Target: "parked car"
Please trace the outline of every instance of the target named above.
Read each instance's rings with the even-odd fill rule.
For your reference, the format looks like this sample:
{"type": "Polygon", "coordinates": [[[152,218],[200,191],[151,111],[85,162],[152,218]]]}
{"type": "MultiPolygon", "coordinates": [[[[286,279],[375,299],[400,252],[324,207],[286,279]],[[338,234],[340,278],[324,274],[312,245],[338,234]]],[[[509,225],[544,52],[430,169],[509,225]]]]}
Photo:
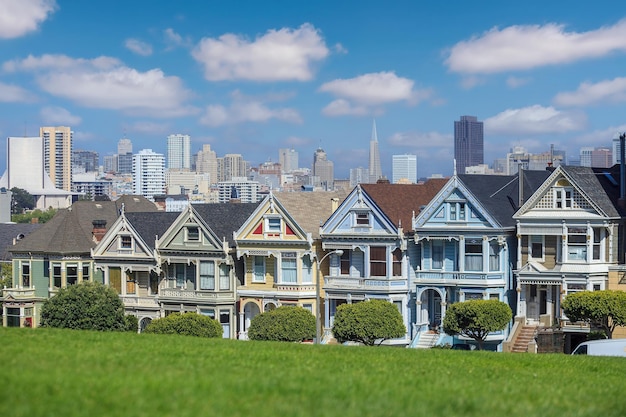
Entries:
{"type": "Polygon", "coordinates": [[[578,345],[571,355],[579,355],[606,356],[622,356],[626,357],[626,339],[608,339],[606,340],[597,340],[584,342],[578,345]]]}

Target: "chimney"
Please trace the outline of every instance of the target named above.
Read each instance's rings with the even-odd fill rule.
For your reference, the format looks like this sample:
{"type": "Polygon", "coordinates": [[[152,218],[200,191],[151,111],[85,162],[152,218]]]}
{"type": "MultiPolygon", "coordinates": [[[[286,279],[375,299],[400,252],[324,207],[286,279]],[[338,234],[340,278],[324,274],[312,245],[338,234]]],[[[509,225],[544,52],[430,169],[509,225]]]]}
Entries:
{"type": "Polygon", "coordinates": [[[106,220],[93,220],[92,223],[93,227],[92,232],[93,238],[96,243],[99,243],[103,237],[106,233],[107,229],[106,228],[106,220]]]}

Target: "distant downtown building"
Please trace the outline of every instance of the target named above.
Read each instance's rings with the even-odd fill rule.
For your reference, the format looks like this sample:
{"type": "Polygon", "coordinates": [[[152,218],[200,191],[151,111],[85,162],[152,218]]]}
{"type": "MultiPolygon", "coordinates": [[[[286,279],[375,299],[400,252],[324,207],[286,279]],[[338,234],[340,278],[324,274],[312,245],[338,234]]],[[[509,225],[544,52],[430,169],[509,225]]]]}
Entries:
{"type": "Polygon", "coordinates": [[[334,165],[332,161],[328,160],[326,152],[320,147],[315,151],[314,155],[313,166],[314,186],[318,186],[327,191],[334,189],[334,165]]]}
{"type": "Polygon", "coordinates": [[[172,134],[167,137],[167,168],[177,170],[191,170],[191,140],[189,135],[177,134],[172,134]]]}
{"type": "Polygon", "coordinates": [[[369,162],[368,169],[370,178],[369,183],[375,183],[382,177],[382,173],[377,135],[376,124],[373,120],[372,136],[371,137],[369,151],[369,162]]]}
{"type": "Polygon", "coordinates": [[[133,181],[133,193],[137,195],[142,195],[153,202],[155,195],[161,195],[166,193],[165,168],[165,159],[163,154],[156,153],[149,149],[144,149],[133,155],[133,167],[132,171],[133,181]]]}
{"type": "Polygon", "coordinates": [[[279,151],[279,162],[282,168],[282,172],[290,172],[294,171],[298,169],[298,153],[295,149],[287,148],[280,148],[279,151]]]}
{"type": "Polygon", "coordinates": [[[464,168],[484,164],[484,149],[483,126],[483,122],[478,121],[476,116],[461,116],[460,120],[454,122],[454,156],[456,163],[456,172],[460,174],[466,173],[464,168]]]}
{"type": "Polygon", "coordinates": [[[60,126],[56,127],[40,127],[40,136],[43,140],[44,152],[44,161],[45,169],[56,188],[71,192],[72,174],[72,141],[73,133],[70,127],[60,126]]]}
{"type": "Polygon", "coordinates": [[[404,154],[406,155],[392,155],[392,181],[394,184],[401,183],[417,183],[417,155],[404,154]]]}

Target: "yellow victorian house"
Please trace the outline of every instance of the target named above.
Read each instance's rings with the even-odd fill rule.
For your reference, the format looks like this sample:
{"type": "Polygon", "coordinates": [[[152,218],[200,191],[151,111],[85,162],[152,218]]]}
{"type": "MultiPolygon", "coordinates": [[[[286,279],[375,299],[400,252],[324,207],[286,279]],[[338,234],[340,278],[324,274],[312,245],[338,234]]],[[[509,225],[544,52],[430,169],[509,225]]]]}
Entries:
{"type": "Polygon", "coordinates": [[[316,309],[315,256],[313,241],[310,233],[305,232],[274,195],[270,193],[259,205],[255,211],[234,235],[237,258],[242,261],[244,268],[237,290],[239,301],[239,339],[247,339],[247,331],[253,316],[283,305],[290,305],[303,307],[314,313],[316,309]]]}

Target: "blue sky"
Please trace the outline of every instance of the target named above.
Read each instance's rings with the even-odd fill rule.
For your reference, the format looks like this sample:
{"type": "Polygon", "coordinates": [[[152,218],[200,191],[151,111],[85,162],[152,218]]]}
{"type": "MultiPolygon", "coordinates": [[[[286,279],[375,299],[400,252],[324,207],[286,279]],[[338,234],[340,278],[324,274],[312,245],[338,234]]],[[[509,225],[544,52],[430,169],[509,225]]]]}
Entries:
{"type": "MultiPolygon", "coordinates": [[[[485,163],[502,156],[517,144],[535,152],[547,151],[551,144],[575,157],[581,146],[608,146],[616,133],[626,131],[626,2],[594,1],[461,2],[393,1],[160,1],[0,0],[0,136],[36,136],[41,125],[70,125],[74,131],[74,149],[97,150],[101,156],[115,153],[118,139],[125,136],[132,140],[135,152],[146,147],[165,154],[168,133],[190,134],[194,153],[206,142],[219,154],[240,153],[254,164],[278,159],[278,147],[292,147],[299,152],[300,166],[310,166],[315,149],[321,146],[335,163],[336,177],[347,178],[349,168],[366,167],[372,120],[376,119],[383,172],[391,177],[391,154],[417,153],[419,176],[453,173],[453,122],[463,115],[473,115],[485,122],[485,163]]],[[[6,145],[0,146],[0,174],[6,167],[6,145]]]]}

